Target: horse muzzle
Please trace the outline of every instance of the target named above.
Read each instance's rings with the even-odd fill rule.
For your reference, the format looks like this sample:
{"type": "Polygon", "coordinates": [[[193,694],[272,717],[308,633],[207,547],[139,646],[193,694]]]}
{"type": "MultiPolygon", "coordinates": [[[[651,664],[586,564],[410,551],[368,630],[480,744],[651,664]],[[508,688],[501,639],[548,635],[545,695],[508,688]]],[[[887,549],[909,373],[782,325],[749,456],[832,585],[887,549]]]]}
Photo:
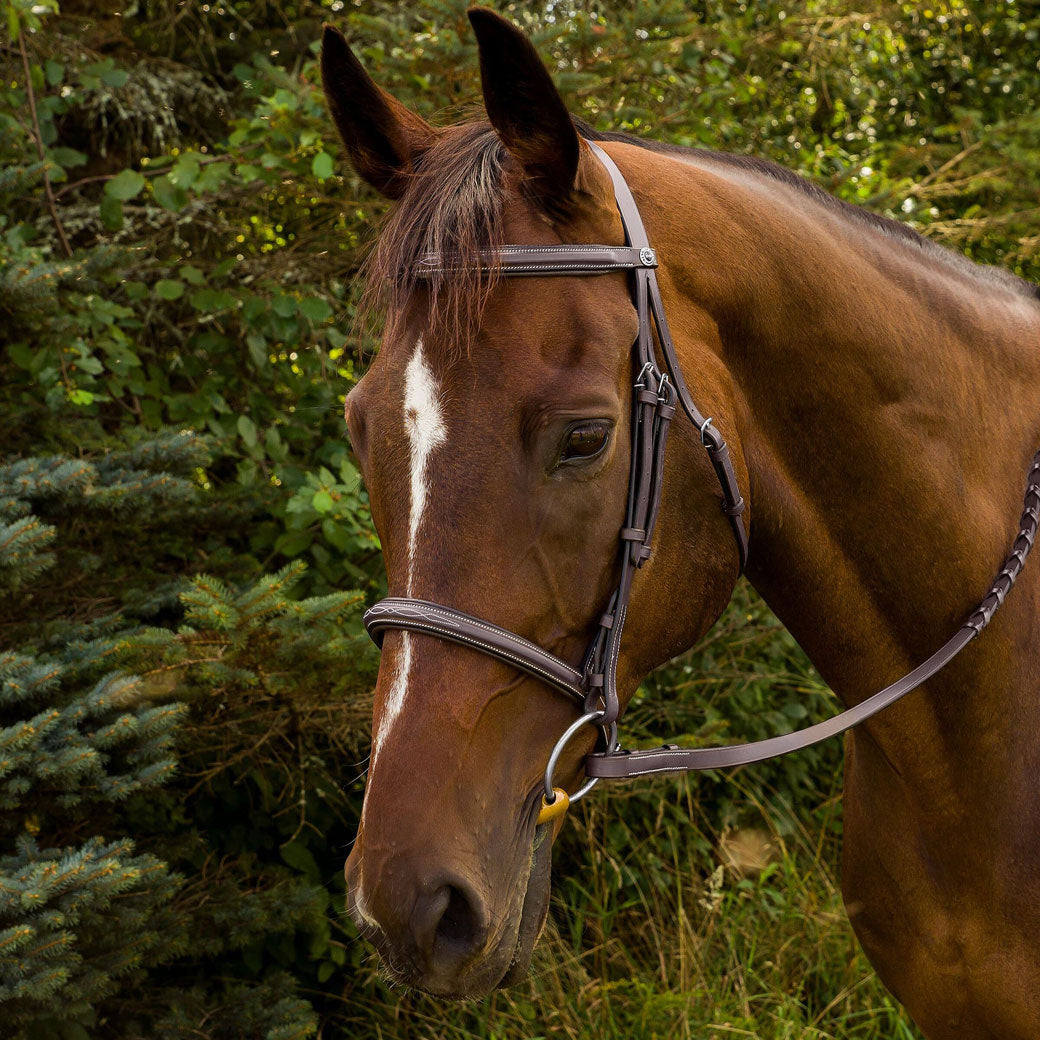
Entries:
{"type": "Polygon", "coordinates": [[[528,862],[519,877],[488,890],[482,871],[453,868],[435,868],[398,856],[379,864],[374,871],[365,860],[363,850],[356,846],[346,864],[347,910],[363,937],[374,944],[390,976],[398,982],[442,998],[464,999],[481,996],[500,986],[510,985],[524,976],[547,914],[551,850],[550,826],[539,826],[528,862]]]}

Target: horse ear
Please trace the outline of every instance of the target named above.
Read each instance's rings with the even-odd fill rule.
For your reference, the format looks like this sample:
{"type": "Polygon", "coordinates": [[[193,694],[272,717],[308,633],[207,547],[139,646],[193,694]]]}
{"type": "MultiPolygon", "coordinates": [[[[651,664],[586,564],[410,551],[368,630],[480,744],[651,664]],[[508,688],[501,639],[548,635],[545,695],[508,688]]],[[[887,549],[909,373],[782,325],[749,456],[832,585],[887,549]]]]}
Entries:
{"type": "Polygon", "coordinates": [[[321,55],[322,82],[329,108],[358,174],[388,198],[398,198],[403,192],[417,159],[432,143],[435,132],[426,122],[376,85],[351,50],[342,34],[327,23],[324,28],[321,55]]]}
{"type": "Polygon", "coordinates": [[[574,188],[580,155],[578,134],[570,115],[547,70],[530,41],[512,24],[487,8],[471,8],[467,13],[477,37],[485,108],[490,121],[508,151],[520,163],[532,192],[551,209],[566,205],[574,188]]]}

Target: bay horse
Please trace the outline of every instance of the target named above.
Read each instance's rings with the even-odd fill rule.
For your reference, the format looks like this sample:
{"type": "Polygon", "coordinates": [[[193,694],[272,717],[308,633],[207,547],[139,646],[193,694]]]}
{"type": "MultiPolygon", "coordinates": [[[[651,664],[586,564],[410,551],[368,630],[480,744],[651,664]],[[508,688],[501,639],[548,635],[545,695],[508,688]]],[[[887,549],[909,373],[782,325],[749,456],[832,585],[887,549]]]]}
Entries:
{"type": "MultiPolygon", "coordinates": [[[[594,144],[622,171],[657,249],[659,281],[681,367],[701,406],[728,443],[751,537],[746,575],[846,705],[854,705],[928,656],[979,599],[1004,555],[1020,510],[1021,477],[1040,438],[1040,290],[1006,272],[973,264],[896,223],[844,203],[773,163],[596,132],[572,119],[532,45],[513,25],[486,9],[473,9],[487,119],[435,129],[373,83],[338,32],[326,26],[321,63],[329,107],[357,173],[396,204],[370,259],[370,294],[387,312],[382,349],[346,401],[346,422],[368,489],[392,595],[445,603],[518,633],[564,660],[578,663],[614,586],[628,481],[631,354],[637,320],[623,271],[594,277],[500,278],[471,263],[448,264],[432,279],[415,274],[427,254],[472,258],[506,244],[625,243],[611,180],[594,144]]],[[[1040,649],[1040,580],[1028,569],[993,624],[934,680],[846,735],[842,888],[849,919],[874,968],[930,1040],[1035,1040],[1040,1034],[1040,649]]],[[[441,996],[474,997],[523,977],[548,908],[550,846],[564,818],[538,825],[546,758],[574,716],[572,704],[525,672],[432,635],[387,631],[374,699],[373,748],[359,834],[345,866],[349,911],[398,980],[441,996]]],[[[653,553],[634,581],[616,687],[622,707],[648,672],[696,643],[723,611],[739,574],[739,555],[698,430],[676,423],[668,450],[653,553]]],[[[574,789],[596,735],[589,728],[565,750],[555,777],[574,789]]]]}

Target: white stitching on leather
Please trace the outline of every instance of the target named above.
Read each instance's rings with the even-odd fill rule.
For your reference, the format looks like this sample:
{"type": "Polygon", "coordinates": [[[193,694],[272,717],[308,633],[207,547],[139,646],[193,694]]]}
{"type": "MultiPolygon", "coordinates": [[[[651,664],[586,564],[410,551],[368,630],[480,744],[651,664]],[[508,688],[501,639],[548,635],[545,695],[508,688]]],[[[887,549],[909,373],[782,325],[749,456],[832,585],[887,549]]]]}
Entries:
{"type": "Polygon", "coordinates": [[[403,604],[392,606],[386,606],[379,604],[370,609],[369,614],[382,610],[391,618],[396,614],[407,616],[407,611],[413,611],[416,616],[458,624],[469,624],[489,632],[503,636],[524,646],[534,652],[541,655],[544,659],[558,661],[570,670],[578,674],[577,670],[571,668],[543,648],[521,636],[499,627],[445,607],[410,606],[403,604]]]}

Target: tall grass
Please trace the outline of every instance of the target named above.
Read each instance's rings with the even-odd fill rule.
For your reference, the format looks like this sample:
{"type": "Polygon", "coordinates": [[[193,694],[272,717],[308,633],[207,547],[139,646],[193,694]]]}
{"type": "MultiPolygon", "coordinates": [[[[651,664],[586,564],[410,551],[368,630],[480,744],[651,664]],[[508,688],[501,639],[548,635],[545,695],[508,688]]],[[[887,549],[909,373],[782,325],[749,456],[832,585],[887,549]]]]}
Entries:
{"type": "MultiPolygon", "coordinates": [[[[355,1037],[515,1040],[543,1037],[565,1040],[727,1040],[738,1037],[778,1040],[917,1040],[920,1035],[877,980],[854,938],[843,909],[837,880],[841,830],[839,744],[791,759],[730,773],[632,782],[592,796],[572,814],[554,850],[554,891],[550,919],[525,983],[477,1002],[454,1005],[385,985],[371,952],[360,956],[342,1025],[355,1037]]],[[[836,703],[796,645],[751,592],[743,587],[719,625],[698,648],[651,679],[626,715],[626,731],[634,745],[679,733],[690,744],[755,738],[830,714],[836,703]]]]}

